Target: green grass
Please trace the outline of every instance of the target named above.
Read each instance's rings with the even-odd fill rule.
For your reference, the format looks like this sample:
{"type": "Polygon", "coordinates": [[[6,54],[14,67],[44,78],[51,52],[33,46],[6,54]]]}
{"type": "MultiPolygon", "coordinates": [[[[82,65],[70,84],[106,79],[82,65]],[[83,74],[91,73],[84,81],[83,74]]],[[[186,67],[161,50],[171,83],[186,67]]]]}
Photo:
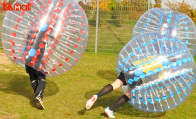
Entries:
{"type": "MultiPolygon", "coordinates": [[[[88,111],[84,109],[86,101],[91,97],[91,95],[95,94],[104,86],[109,83],[113,82],[116,77],[115,65],[117,56],[117,54],[95,54],[87,52],[83,56],[81,60],[71,70],[66,73],[56,77],[47,78],[47,83],[44,95],[44,104],[46,109],[42,111],[37,109],[33,99],[33,91],[30,85],[29,78],[24,69],[14,63],[10,65],[0,65],[4,68],[0,70],[0,96],[1,94],[0,103],[0,118],[3,119],[12,118],[16,119],[20,118],[24,119],[51,118],[62,119],[66,118],[75,119],[89,119],[106,118],[103,112],[106,107],[111,104],[122,95],[121,89],[116,90],[109,94],[100,98],[95,104],[92,109],[88,111]]],[[[192,119],[196,117],[196,100],[196,90],[195,88],[186,101],[176,108],[163,113],[148,113],[132,108],[128,103],[120,107],[115,110],[115,116],[119,119],[125,119],[130,118],[137,119],[158,118],[158,115],[162,115],[162,119],[181,119],[182,117],[188,119],[192,119]]]]}
{"type": "Polygon", "coordinates": [[[4,52],[2,48],[0,48],[0,52],[3,53],[4,52]]]}
{"type": "MultiPolygon", "coordinates": [[[[98,33],[98,37],[97,48],[99,53],[118,53],[124,46],[126,44],[131,40],[131,36],[133,28],[137,21],[135,20],[128,20],[126,24],[122,24],[120,27],[112,24],[114,24],[114,23],[108,20],[106,24],[101,24],[99,27],[98,33]]],[[[87,47],[87,51],[95,52],[94,51],[95,47],[96,31],[96,27],[90,24],[89,27],[89,38],[87,47]]]]}
{"type": "MultiPolygon", "coordinates": [[[[0,14],[0,34],[1,32],[3,20],[4,15],[2,14],[0,14]]],[[[2,46],[1,41],[1,36],[0,39],[0,50],[2,46]]]]}
{"type": "MultiPolygon", "coordinates": [[[[102,118],[106,118],[103,112],[106,107],[111,104],[122,95],[121,89],[116,90],[109,94],[100,98],[95,104],[91,110],[87,111],[84,109],[86,101],[94,94],[98,92],[102,87],[109,83],[113,82],[116,77],[116,73],[115,69],[116,65],[116,60],[118,53],[126,43],[130,40],[131,36],[131,32],[133,28],[136,21],[127,21],[127,23],[120,26],[120,27],[109,24],[105,25],[103,24],[99,27],[98,46],[98,54],[93,54],[95,45],[95,27],[93,26],[89,27],[89,39],[87,48],[86,52],[83,56],[79,63],[66,73],[56,77],[51,78],[47,78],[47,82],[46,89],[44,95],[44,104],[47,110],[41,111],[37,109],[33,99],[33,91],[30,85],[29,78],[25,72],[23,68],[13,63],[10,65],[0,65],[0,87],[0,119],[5,118],[29,118],[55,118],[59,119],[66,118],[74,119],[81,118],[87,119],[102,118]],[[114,53],[112,54],[101,54],[103,53],[114,53]]],[[[187,119],[192,119],[196,117],[196,105],[196,94],[195,89],[186,101],[175,109],[168,111],[164,113],[148,113],[137,110],[132,107],[128,104],[122,106],[115,110],[115,117],[125,119],[129,118],[138,119],[154,118],[158,118],[158,115],[162,115],[162,119],[180,119],[183,117],[187,119]]],[[[0,52],[4,52],[1,48],[0,52]]],[[[196,56],[194,59],[196,60],[196,56]]]]}

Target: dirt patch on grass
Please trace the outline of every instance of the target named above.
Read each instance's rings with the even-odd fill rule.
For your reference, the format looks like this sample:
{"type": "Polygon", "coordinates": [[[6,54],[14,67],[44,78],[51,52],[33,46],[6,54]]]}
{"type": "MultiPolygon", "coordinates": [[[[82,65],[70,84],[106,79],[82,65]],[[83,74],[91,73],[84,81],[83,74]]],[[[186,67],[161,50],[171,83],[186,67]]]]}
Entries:
{"type": "Polygon", "coordinates": [[[0,70],[1,68],[1,64],[6,65],[10,65],[11,64],[11,60],[7,57],[5,53],[0,53],[0,70]]]}
{"type": "Polygon", "coordinates": [[[4,115],[0,115],[0,119],[11,119],[15,118],[19,116],[18,114],[14,115],[10,114],[12,113],[2,112],[6,114],[4,115]]]}
{"type": "MultiPolygon", "coordinates": [[[[8,87],[4,85],[4,84],[0,82],[0,87],[1,89],[5,89],[8,88],[8,87]]],[[[0,119],[1,119],[1,118],[0,117],[0,119]]]]}
{"type": "Polygon", "coordinates": [[[10,65],[11,64],[11,60],[5,55],[7,54],[1,53],[0,54],[0,70],[9,71],[11,69],[8,69],[2,66],[3,65],[10,65]]]}
{"type": "Polygon", "coordinates": [[[2,66],[0,66],[0,70],[9,71],[11,70],[6,68],[5,68],[2,66]]]}

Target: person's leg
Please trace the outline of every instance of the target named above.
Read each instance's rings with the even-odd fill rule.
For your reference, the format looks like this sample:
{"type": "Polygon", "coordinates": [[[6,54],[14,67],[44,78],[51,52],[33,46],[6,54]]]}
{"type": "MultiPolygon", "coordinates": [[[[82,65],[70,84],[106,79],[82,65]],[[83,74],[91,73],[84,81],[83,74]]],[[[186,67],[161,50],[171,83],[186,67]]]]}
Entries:
{"type": "Polygon", "coordinates": [[[39,80],[37,88],[35,92],[35,100],[37,104],[40,109],[44,109],[43,100],[43,94],[45,89],[46,81],[46,76],[45,75],[38,71],[36,71],[36,75],[37,75],[39,80]]]}
{"type": "Polygon", "coordinates": [[[141,85],[143,83],[142,80],[141,78],[139,81],[135,82],[131,85],[129,83],[129,88],[131,89],[127,90],[126,94],[123,95],[114,102],[111,106],[107,107],[104,111],[106,114],[106,116],[107,114],[109,118],[115,118],[114,113],[113,115],[113,110],[118,107],[121,106],[127,102],[131,97],[130,96],[130,92],[129,91],[137,85],[141,85]]]}
{"type": "Polygon", "coordinates": [[[100,91],[95,95],[94,95],[87,101],[86,105],[86,109],[90,109],[97,99],[97,98],[107,94],[116,89],[120,87],[124,84],[126,84],[126,81],[125,81],[123,73],[121,72],[120,74],[115,81],[111,84],[106,85],[105,87],[100,90],[102,91],[100,91]]]}
{"type": "Polygon", "coordinates": [[[121,106],[127,102],[130,98],[130,95],[128,90],[127,93],[123,95],[119,98],[115,101],[117,102],[115,102],[110,106],[109,107],[110,110],[114,110],[116,108],[121,106]]]}
{"type": "MultiPolygon", "coordinates": [[[[128,90],[127,89],[126,93],[119,98],[111,105],[104,110],[105,114],[110,118],[115,118],[113,111],[115,109],[120,106],[121,106],[127,102],[130,98],[130,94],[129,91],[137,85],[141,85],[142,84],[142,80],[138,80],[140,81],[134,82],[130,85],[129,83],[129,88],[132,88],[128,90]]],[[[127,79],[135,77],[134,76],[134,74],[133,73],[125,72],[124,75],[127,79]]],[[[122,85],[127,85],[125,80],[121,80],[125,83],[122,85]]]]}
{"type": "Polygon", "coordinates": [[[126,91],[128,92],[116,100],[116,102],[115,102],[110,106],[105,109],[104,112],[109,118],[115,118],[114,113],[113,115],[113,110],[118,107],[121,106],[127,102],[130,98],[129,91],[126,91]]]}
{"type": "Polygon", "coordinates": [[[31,85],[34,91],[34,94],[36,90],[38,85],[38,78],[36,74],[34,69],[33,68],[26,65],[25,66],[26,72],[29,74],[30,80],[31,85]]]}
{"type": "Polygon", "coordinates": [[[37,88],[35,92],[35,97],[40,96],[42,98],[43,98],[43,94],[45,89],[46,81],[46,76],[42,73],[38,71],[36,71],[36,74],[39,80],[37,88]]]}
{"type": "Polygon", "coordinates": [[[104,87],[101,91],[97,93],[97,96],[100,97],[109,93],[112,91],[117,89],[123,85],[123,83],[120,79],[116,79],[112,84],[109,84],[104,87]]]}

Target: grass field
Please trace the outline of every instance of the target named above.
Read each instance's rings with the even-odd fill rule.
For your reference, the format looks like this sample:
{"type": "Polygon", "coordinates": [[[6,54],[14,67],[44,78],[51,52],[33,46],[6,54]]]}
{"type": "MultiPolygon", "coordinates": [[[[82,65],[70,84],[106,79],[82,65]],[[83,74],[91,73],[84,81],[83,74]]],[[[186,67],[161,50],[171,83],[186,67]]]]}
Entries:
{"type": "MultiPolygon", "coordinates": [[[[103,112],[106,107],[114,102],[118,98],[122,95],[121,89],[116,90],[109,94],[100,98],[95,104],[91,110],[85,110],[85,104],[88,99],[94,94],[98,92],[101,88],[107,84],[111,83],[115,79],[116,75],[115,66],[117,55],[113,54],[97,54],[86,52],[83,56],[81,60],[71,70],[66,73],[56,77],[51,78],[47,78],[47,82],[46,89],[44,95],[44,100],[45,110],[38,110],[34,102],[33,95],[33,91],[31,88],[28,75],[25,72],[24,68],[19,66],[14,63],[7,65],[1,65],[0,72],[0,96],[1,94],[0,103],[0,119],[18,118],[27,119],[36,119],[38,118],[43,119],[48,118],[63,119],[67,118],[72,119],[97,119],[107,118],[103,112]]],[[[160,113],[148,113],[137,110],[130,106],[128,103],[119,108],[115,110],[115,116],[119,119],[125,119],[129,118],[138,119],[161,118],[157,115],[162,115],[161,119],[192,119],[196,118],[196,100],[196,88],[188,98],[185,102],[176,108],[166,112],[160,113]]]]}
{"type": "MultiPolygon", "coordinates": [[[[0,119],[9,119],[14,118],[19,119],[38,119],[36,118],[44,119],[48,118],[53,119],[63,119],[67,118],[72,119],[97,119],[107,118],[103,112],[106,107],[111,104],[122,95],[121,89],[116,90],[109,94],[100,98],[95,104],[91,110],[85,110],[85,106],[86,102],[92,95],[97,93],[102,87],[109,83],[113,82],[116,77],[116,73],[115,69],[116,65],[116,60],[118,53],[121,49],[130,39],[132,30],[136,21],[131,21],[126,25],[122,25],[121,27],[117,27],[110,24],[106,25],[102,25],[99,30],[98,54],[94,54],[95,40],[95,27],[91,26],[89,29],[89,37],[88,46],[86,51],[82,58],[71,70],[66,73],[56,77],[51,78],[47,78],[47,82],[46,89],[44,95],[44,100],[45,110],[38,110],[34,102],[33,95],[33,91],[30,85],[29,78],[24,69],[16,64],[15,63],[7,64],[0,64],[0,96],[1,94],[0,103],[0,119]]],[[[181,118],[190,119],[196,119],[196,89],[194,89],[188,99],[182,104],[176,108],[166,112],[160,113],[148,113],[140,111],[132,107],[128,103],[122,106],[115,110],[115,115],[117,119],[127,119],[131,118],[136,119],[141,119],[160,118],[158,115],[162,115],[161,116],[161,119],[183,119],[181,118]]],[[[0,52],[4,52],[1,48],[0,52]]]]}

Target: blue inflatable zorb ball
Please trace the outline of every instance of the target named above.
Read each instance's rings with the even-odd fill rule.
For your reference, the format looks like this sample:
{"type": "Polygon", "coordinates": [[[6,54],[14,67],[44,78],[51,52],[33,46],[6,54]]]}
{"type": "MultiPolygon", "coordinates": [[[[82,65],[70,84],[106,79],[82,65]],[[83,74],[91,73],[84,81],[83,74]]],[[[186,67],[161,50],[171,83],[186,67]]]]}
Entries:
{"type": "Polygon", "coordinates": [[[129,102],[132,106],[138,109],[149,112],[161,112],[172,109],[182,103],[190,94],[195,84],[196,70],[194,61],[190,52],[186,45],[179,40],[165,35],[161,35],[156,32],[150,33],[145,33],[134,38],[128,43],[124,47],[121,51],[118,57],[117,62],[117,74],[119,75],[121,71],[124,75],[127,83],[129,87],[128,91],[129,91],[131,99],[130,98],[129,102]]]}
{"type": "Polygon", "coordinates": [[[191,19],[190,17],[185,14],[174,10],[163,8],[154,8],[150,10],[143,14],[136,24],[133,30],[132,37],[133,38],[141,34],[148,32],[158,31],[161,32],[161,35],[168,35],[180,40],[187,46],[193,56],[195,55],[196,49],[196,30],[195,25],[191,19]]]}

